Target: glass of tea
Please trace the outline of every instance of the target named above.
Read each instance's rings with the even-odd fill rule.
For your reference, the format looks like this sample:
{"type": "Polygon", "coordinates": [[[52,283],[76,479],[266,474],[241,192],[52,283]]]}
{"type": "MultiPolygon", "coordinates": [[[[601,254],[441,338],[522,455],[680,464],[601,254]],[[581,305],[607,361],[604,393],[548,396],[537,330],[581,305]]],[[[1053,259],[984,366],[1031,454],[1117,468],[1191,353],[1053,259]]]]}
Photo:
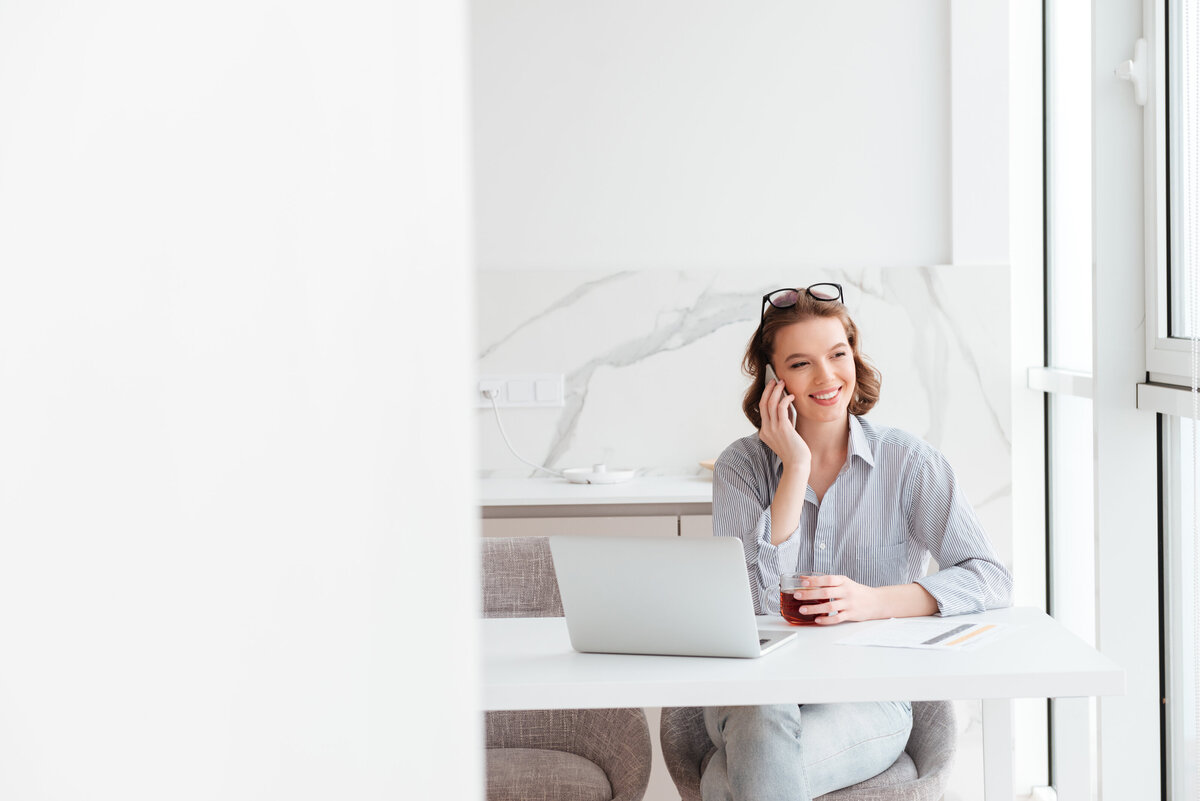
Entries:
{"type": "Polygon", "coordinates": [[[815,625],[816,618],[826,613],[804,614],[799,607],[825,603],[829,601],[828,592],[823,593],[818,597],[806,598],[800,601],[793,596],[797,590],[820,590],[817,579],[825,574],[814,572],[794,572],[780,575],[780,603],[782,617],[793,625],[815,625]],[[807,582],[809,586],[802,586],[802,582],[807,582]]]}

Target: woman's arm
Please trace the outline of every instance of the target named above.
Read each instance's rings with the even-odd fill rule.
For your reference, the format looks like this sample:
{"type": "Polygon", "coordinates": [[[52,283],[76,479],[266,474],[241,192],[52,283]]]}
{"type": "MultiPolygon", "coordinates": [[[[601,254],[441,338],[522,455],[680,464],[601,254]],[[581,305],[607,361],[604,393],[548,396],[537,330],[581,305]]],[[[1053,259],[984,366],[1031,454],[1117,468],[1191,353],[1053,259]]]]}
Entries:
{"type": "Polygon", "coordinates": [[[1012,575],[1000,560],[947,460],[941,453],[930,447],[917,464],[908,489],[906,504],[910,536],[929,551],[940,567],[936,574],[915,579],[937,602],[938,612],[943,615],[954,615],[1008,606],[1012,603],[1012,575]]]}
{"type": "Polygon", "coordinates": [[[872,588],[839,575],[822,577],[819,587],[796,594],[799,599],[815,601],[805,610],[811,614],[837,614],[817,618],[818,623],[831,624],[846,620],[863,620],[936,614],[951,615],[1010,605],[1012,577],[998,557],[958,483],[947,460],[935,449],[922,442],[905,465],[899,514],[903,516],[912,547],[919,546],[929,551],[939,564],[939,573],[914,579],[913,583],[872,588]]]}
{"type": "Polygon", "coordinates": [[[811,452],[789,417],[788,409],[794,399],[781,381],[766,386],[759,405],[761,421],[759,437],[779,458],[783,466],[783,472],[771,504],[771,517],[775,524],[772,529],[771,544],[777,546],[783,543],[799,526],[804,506],[812,458],[811,452]]]}
{"type": "Polygon", "coordinates": [[[748,439],[735,442],[722,453],[715,463],[713,482],[713,532],[715,536],[735,537],[741,541],[756,614],[773,614],[779,612],[778,581],[782,569],[793,570],[798,558],[799,538],[790,538],[796,527],[781,532],[780,545],[774,544],[776,527],[773,520],[770,488],[773,465],[767,451],[758,442],[748,439]]]}
{"type": "Polygon", "coordinates": [[[915,582],[902,585],[888,586],[876,588],[878,609],[871,619],[894,617],[927,616],[938,612],[937,600],[923,587],[915,582]]]}
{"type": "Polygon", "coordinates": [[[777,614],[779,610],[778,583],[781,571],[794,569],[798,558],[798,538],[793,538],[802,517],[812,454],[789,419],[787,407],[795,398],[786,392],[783,383],[778,381],[766,388],[759,405],[762,424],[756,442],[751,438],[737,441],[723,452],[714,466],[713,515],[714,536],[735,536],[741,539],[756,612],[760,614],[777,614]],[[780,482],[772,494],[774,464],[771,452],[784,464],[780,482]]]}
{"type": "Polygon", "coordinates": [[[807,489],[808,471],[795,468],[790,468],[785,465],[780,481],[770,507],[773,524],[771,530],[771,545],[779,546],[797,530],[801,520],[807,489]]]}

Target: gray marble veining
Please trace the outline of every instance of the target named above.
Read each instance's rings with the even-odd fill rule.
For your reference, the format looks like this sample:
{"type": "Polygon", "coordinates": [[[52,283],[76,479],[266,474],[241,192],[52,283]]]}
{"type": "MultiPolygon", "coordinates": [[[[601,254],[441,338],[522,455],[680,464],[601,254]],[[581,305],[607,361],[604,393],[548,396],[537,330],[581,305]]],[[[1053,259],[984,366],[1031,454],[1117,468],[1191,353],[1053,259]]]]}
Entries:
{"type": "Polygon", "coordinates": [[[650,357],[693,345],[726,326],[754,319],[755,315],[748,313],[758,295],[748,294],[714,293],[705,290],[689,307],[673,309],[657,317],[659,324],[647,334],[617,343],[613,349],[590,360],[567,375],[565,383],[566,406],[557,426],[545,458],[545,464],[556,464],[566,451],[588,399],[588,385],[597,369],[602,367],[621,368],[636,364],[650,357]]]}
{"type": "Polygon", "coordinates": [[[487,359],[490,354],[502,346],[525,328],[535,324],[550,314],[554,312],[568,309],[588,296],[593,290],[608,283],[632,277],[635,273],[628,271],[624,271],[599,278],[582,284],[571,289],[567,294],[548,305],[545,309],[531,317],[519,322],[516,327],[483,349],[479,357],[481,362],[487,359]]]}

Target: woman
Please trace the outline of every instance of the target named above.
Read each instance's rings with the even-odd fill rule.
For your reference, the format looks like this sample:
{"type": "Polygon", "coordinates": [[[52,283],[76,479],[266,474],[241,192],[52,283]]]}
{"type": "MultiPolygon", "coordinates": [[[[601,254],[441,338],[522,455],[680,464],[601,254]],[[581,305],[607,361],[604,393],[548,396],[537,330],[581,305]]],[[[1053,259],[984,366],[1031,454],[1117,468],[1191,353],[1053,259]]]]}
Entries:
{"type": "MultiPolygon", "coordinates": [[[[1000,562],[945,458],[931,445],[904,431],[873,425],[862,418],[879,399],[880,376],[859,351],[858,330],[845,307],[840,284],[819,284],[803,289],[781,289],[764,296],[761,323],[747,349],[743,366],[754,379],[742,408],[759,433],[734,442],[719,456],[714,469],[714,534],[741,538],[757,613],[778,614],[780,574],[811,570],[823,574],[813,588],[796,592],[797,600],[824,599],[800,608],[823,625],[882,618],[971,612],[1010,605],[1012,576],[1000,562]],[[938,573],[925,575],[931,555],[939,565],[938,573]],[[768,364],[779,380],[767,382],[768,364]]],[[[887,769],[903,751],[911,728],[911,708],[907,702],[817,704],[706,708],[705,724],[718,749],[701,778],[704,801],[808,799],[864,780],[887,769]]]]}

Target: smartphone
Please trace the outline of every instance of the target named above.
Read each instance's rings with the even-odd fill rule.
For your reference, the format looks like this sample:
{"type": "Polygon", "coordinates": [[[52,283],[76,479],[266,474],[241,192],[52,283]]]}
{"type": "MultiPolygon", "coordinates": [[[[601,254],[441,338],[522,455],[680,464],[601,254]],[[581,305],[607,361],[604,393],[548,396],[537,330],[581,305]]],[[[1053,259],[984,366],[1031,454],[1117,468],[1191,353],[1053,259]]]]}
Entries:
{"type": "MultiPolygon", "coordinates": [[[[778,379],[772,365],[768,364],[767,363],[765,375],[766,383],[769,384],[778,379]]],[[[788,413],[789,419],[794,426],[796,423],[797,413],[793,402],[788,408],[788,413]]]]}

